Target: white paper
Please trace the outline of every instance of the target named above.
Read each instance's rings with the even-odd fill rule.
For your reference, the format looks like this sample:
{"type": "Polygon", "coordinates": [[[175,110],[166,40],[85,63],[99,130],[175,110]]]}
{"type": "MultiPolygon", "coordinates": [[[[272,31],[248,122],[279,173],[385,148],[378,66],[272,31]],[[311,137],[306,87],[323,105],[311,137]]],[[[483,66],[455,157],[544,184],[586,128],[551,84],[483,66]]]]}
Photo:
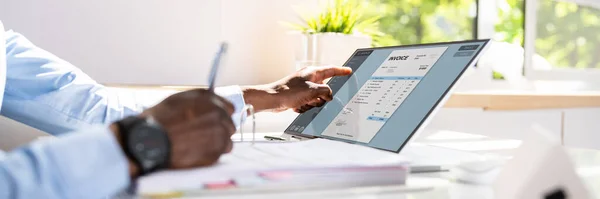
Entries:
{"type": "Polygon", "coordinates": [[[141,178],[138,184],[138,188],[141,193],[152,193],[176,190],[200,188],[203,183],[226,180],[243,175],[249,175],[261,170],[281,168],[294,168],[311,167],[373,165],[400,164],[407,163],[406,159],[395,153],[383,151],[363,146],[322,139],[313,139],[308,141],[285,143],[256,143],[253,145],[249,143],[235,143],[233,151],[229,154],[223,155],[220,160],[216,165],[209,167],[185,170],[158,172],[149,176],[141,178]]]}

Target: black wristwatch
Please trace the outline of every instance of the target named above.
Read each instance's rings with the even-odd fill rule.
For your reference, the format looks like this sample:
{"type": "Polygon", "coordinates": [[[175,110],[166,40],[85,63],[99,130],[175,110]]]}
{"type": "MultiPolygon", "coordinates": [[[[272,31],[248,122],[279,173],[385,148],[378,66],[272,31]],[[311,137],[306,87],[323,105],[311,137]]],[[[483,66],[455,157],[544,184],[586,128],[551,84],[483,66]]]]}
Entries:
{"type": "Polygon", "coordinates": [[[140,177],[151,172],[168,167],[170,150],[171,150],[169,139],[165,130],[151,117],[143,118],[135,116],[131,116],[117,122],[120,134],[124,152],[138,167],[140,171],[140,177]]]}

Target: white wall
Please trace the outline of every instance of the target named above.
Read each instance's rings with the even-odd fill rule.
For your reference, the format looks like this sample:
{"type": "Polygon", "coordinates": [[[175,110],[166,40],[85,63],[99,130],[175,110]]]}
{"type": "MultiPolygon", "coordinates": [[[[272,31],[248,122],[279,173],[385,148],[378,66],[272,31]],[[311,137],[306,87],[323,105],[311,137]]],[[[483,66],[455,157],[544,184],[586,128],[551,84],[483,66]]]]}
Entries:
{"type": "MultiPolygon", "coordinates": [[[[230,53],[221,72],[218,84],[224,85],[235,84],[254,84],[265,83],[278,79],[294,70],[292,43],[286,29],[278,23],[283,20],[298,20],[289,5],[315,6],[317,0],[124,0],[81,1],[77,0],[0,0],[0,19],[8,29],[13,29],[23,34],[37,45],[71,62],[102,83],[123,84],[200,85],[205,85],[209,65],[219,41],[226,40],[230,43],[230,53]]],[[[24,143],[40,135],[39,131],[0,116],[0,125],[4,128],[0,133],[0,149],[9,149],[24,143]]]]}
{"type": "Polygon", "coordinates": [[[277,22],[284,20],[294,20],[295,16],[290,5],[303,4],[313,4],[314,0],[309,1],[295,0],[179,0],[175,1],[159,0],[114,0],[92,1],[70,0],[0,0],[0,19],[4,22],[7,29],[13,29],[22,33],[35,43],[78,66],[102,83],[135,84],[188,85],[205,85],[209,64],[219,41],[226,40],[230,42],[231,52],[223,69],[218,84],[251,84],[264,83],[277,79],[293,70],[293,54],[291,42],[286,35],[287,30],[277,22]]]}
{"type": "Polygon", "coordinates": [[[285,21],[294,21],[299,20],[291,6],[294,5],[312,7],[316,6],[317,0],[222,0],[222,32],[224,39],[233,44],[231,48],[231,55],[228,60],[227,75],[228,78],[235,78],[229,82],[236,83],[267,83],[278,79],[294,71],[295,71],[294,61],[293,38],[287,34],[289,31],[286,27],[282,26],[280,22],[285,21]]]}

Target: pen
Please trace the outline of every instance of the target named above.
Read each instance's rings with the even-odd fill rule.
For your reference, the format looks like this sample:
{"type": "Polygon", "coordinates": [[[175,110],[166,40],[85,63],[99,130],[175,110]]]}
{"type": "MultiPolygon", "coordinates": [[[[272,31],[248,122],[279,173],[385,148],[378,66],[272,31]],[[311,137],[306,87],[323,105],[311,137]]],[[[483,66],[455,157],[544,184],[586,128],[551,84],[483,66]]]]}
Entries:
{"type": "Polygon", "coordinates": [[[228,46],[226,42],[222,42],[218,51],[214,58],[210,72],[208,82],[209,80],[209,86],[208,90],[212,92],[214,92],[215,84],[218,72],[218,69],[221,63],[222,57],[226,54],[228,46]]]}

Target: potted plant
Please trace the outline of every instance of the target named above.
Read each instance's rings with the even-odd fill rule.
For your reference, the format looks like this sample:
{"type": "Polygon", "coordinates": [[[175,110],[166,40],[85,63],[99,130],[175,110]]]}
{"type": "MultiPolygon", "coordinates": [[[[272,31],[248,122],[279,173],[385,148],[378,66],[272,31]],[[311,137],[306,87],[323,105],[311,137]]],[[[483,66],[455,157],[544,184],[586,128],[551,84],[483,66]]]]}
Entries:
{"type": "Polygon", "coordinates": [[[371,47],[373,36],[384,36],[378,29],[378,25],[379,16],[365,16],[367,6],[365,1],[357,0],[329,0],[322,3],[320,12],[309,14],[302,12],[298,12],[302,23],[284,23],[288,26],[295,30],[298,36],[296,51],[296,55],[297,67],[302,67],[308,65],[343,65],[344,63],[356,49],[360,48],[371,47]]]}

